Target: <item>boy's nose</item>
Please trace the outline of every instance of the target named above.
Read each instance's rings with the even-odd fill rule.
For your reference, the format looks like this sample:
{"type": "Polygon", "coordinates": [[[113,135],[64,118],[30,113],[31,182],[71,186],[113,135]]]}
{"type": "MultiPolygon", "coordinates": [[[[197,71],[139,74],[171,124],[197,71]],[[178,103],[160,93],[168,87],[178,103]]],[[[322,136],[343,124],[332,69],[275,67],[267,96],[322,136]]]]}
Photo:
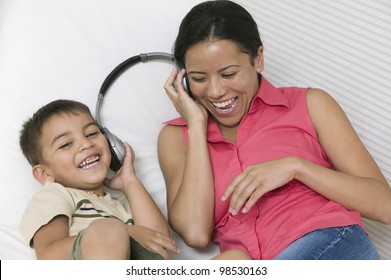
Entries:
{"type": "Polygon", "coordinates": [[[80,150],[82,151],[90,148],[94,146],[93,142],[91,140],[87,138],[83,138],[81,141],[80,146],[80,150]]]}

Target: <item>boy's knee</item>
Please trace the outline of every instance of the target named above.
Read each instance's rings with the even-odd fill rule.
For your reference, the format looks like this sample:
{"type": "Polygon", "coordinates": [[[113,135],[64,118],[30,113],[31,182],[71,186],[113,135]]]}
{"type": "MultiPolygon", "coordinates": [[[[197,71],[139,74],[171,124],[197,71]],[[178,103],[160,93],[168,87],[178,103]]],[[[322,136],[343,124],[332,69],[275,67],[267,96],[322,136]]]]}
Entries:
{"type": "Polygon", "coordinates": [[[107,259],[123,259],[130,255],[130,239],[128,233],[126,224],[121,221],[114,219],[100,219],[92,222],[85,230],[81,240],[81,247],[84,256],[88,258],[107,259]]]}
{"type": "Polygon", "coordinates": [[[87,228],[84,233],[83,237],[83,241],[92,242],[98,244],[110,246],[114,243],[120,242],[122,244],[129,242],[129,237],[127,229],[125,224],[121,221],[114,219],[100,219],[92,222],[87,228]]]}

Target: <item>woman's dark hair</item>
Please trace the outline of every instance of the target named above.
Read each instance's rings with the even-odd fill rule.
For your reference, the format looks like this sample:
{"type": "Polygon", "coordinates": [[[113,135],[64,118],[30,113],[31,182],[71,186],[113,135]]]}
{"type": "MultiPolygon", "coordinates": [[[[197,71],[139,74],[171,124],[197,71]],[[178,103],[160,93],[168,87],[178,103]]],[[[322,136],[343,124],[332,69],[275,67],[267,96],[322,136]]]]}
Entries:
{"type": "Polygon", "coordinates": [[[184,60],[186,52],[190,47],[199,42],[210,41],[214,39],[223,39],[230,40],[237,44],[241,51],[250,55],[250,58],[256,58],[258,49],[262,45],[257,24],[248,11],[241,6],[233,2],[224,0],[217,0],[215,1],[207,1],[194,6],[184,18],[181,23],[174,47],[174,54],[176,61],[184,66],[185,62],[184,60]]]}
{"type": "Polygon", "coordinates": [[[70,100],[62,100],[62,99],[53,101],[42,107],[30,118],[24,123],[20,132],[19,144],[24,155],[32,167],[43,162],[42,153],[42,148],[40,144],[42,133],[42,129],[49,119],[53,116],[65,113],[69,113],[77,115],[81,113],[85,113],[89,115],[93,118],[89,109],[85,104],[76,101],[70,100]]]}

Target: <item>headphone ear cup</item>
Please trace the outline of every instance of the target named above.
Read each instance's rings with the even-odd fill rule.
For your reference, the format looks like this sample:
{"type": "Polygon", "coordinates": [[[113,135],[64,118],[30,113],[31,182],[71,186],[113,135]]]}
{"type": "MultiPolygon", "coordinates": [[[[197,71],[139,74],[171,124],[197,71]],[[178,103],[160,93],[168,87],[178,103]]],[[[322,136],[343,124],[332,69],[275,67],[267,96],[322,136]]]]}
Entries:
{"type": "Polygon", "coordinates": [[[182,80],[183,86],[184,88],[189,95],[189,96],[193,98],[193,96],[190,90],[190,88],[188,78],[186,73],[183,78],[183,82],[182,80]]]}
{"type": "Polygon", "coordinates": [[[110,132],[107,128],[103,127],[101,128],[100,129],[101,133],[103,134],[108,142],[111,154],[111,159],[110,168],[114,171],[118,171],[121,167],[126,153],[124,145],[122,141],[116,136],[110,132]]]}

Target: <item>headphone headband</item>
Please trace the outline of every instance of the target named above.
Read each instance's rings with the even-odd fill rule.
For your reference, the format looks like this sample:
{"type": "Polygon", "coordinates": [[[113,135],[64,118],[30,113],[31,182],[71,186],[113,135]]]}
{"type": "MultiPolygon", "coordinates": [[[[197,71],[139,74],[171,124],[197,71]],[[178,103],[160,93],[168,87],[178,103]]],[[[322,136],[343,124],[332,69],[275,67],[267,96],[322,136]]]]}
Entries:
{"type": "Polygon", "coordinates": [[[111,71],[111,72],[106,78],[102,84],[100,88],[96,105],[95,118],[98,124],[101,124],[100,114],[100,110],[101,104],[106,93],[108,89],[117,78],[130,67],[140,62],[146,62],[152,60],[167,60],[173,62],[175,61],[173,55],[168,53],[160,52],[152,52],[150,53],[142,53],[129,58],[121,63],[111,71]]]}

